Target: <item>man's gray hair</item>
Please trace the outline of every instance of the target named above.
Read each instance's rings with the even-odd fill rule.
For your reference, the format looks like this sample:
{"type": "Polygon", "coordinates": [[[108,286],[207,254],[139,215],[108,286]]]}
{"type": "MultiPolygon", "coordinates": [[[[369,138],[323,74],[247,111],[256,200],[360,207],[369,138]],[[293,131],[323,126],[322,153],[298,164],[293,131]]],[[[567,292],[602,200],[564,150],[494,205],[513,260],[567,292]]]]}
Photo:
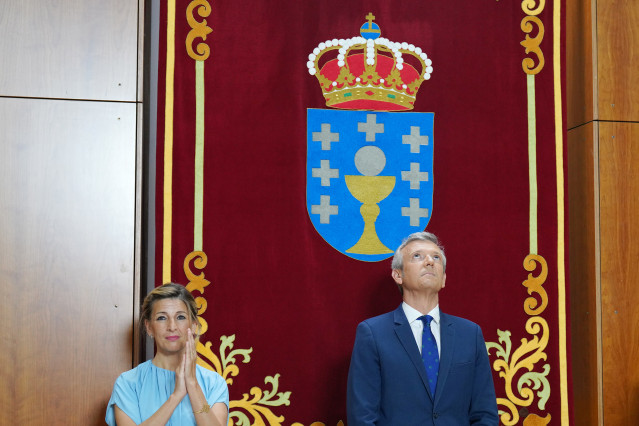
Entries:
{"type": "Polygon", "coordinates": [[[391,269],[403,270],[403,256],[401,252],[408,244],[414,241],[426,241],[434,243],[438,247],[441,252],[442,256],[442,262],[444,273],[446,269],[446,258],[443,247],[440,243],[437,237],[433,234],[429,232],[415,232],[404,239],[400,245],[395,252],[391,265],[391,269]]]}

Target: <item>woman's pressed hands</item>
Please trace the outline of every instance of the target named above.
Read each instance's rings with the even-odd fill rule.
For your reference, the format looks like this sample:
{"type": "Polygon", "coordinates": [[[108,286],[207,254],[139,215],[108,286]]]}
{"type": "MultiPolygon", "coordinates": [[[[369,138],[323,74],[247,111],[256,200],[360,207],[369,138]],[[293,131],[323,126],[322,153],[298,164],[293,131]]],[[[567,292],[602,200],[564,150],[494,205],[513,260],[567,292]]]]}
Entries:
{"type": "Polygon", "coordinates": [[[185,369],[186,361],[186,353],[183,353],[181,359],[181,361],[177,368],[175,372],[175,386],[174,395],[181,401],[187,393],[185,369]]]}
{"type": "Polygon", "coordinates": [[[189,328],[187,332],[187,336],[185,349],[184,354],[184,368],[185,382],[187,389],[190,394],[194,389],[193,387],[198,385],[196,375],[197,353],[196,349],[196,345],[194,336],[194,332],[189,328]]]}

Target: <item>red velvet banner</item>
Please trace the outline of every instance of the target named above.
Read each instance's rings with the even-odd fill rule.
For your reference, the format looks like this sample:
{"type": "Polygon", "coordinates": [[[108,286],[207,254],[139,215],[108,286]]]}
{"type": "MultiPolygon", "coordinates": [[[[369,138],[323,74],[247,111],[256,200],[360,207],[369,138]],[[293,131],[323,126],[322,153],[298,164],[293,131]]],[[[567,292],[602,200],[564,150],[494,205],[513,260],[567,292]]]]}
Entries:
{"type": "Polygon", "coordinates": [[[231,397],[230,424],[336,425],[346,421],[346,379],[356,326],[362,320],[395,309],[402,299],[390,275],[390,253],[409,232],[425,229],[438,235],[445,247],[448,261],[446,288],[439,294],[441,311],[467,318],[482,326],[493,368],[501,422],[506,425],[570,424],[564,184],[563,41],[563,1],[425,0],[355,2],[333,1],[167,1],[161,6],[157,187],[157,285],[171,280],[186,285],[198,298],[204,331],[198,349],[202,363],[226,377],[231,397]],[[422,176],[414,182],[399,172],[407,157],[393,156],[416,140],[422,176]],[[360,27],[377,24],[385,41],[372,44],[374,76],[362,61],[370,43],[361,40],[360,27]],[[377,194],[377,200],[361,201],[363,188],[380,184],[384,168],[394,185],[389,194],[377,194]],[[360,147],[372,138],[379,145],[366,151],[343,151],[361,135],[360,147]],[[387,134],[396,127],[396,148],[385,144],[378,124],[384,122],[387,134]],[[351,76],[341,75],[340,50],[344,43],[351,76]],[[345,175],[372,178],[353,190],[345,175]],[[361,203],[379,211],[378,216],[360,213],[361,203]],[[371,126],[337,131],[355,123],[371,126]],[[353,98],[361,102],[339,105],[353,98]]]}

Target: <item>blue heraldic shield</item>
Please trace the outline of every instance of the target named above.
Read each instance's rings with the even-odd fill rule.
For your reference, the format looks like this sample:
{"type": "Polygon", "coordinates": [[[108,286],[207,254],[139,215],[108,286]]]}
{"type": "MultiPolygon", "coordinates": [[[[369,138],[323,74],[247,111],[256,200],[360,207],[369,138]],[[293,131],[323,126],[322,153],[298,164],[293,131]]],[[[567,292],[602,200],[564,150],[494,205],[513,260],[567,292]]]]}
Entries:
{"type": "Polygon", "coordinates": [[[352,258],[364,261],[379,261],[392,256],[394,250],[409,233],[425,230],[432,212],[433,196],[433,133],[434,113],[362,111],[307,109],[307,211],[316,230],[333,248],[352,258]]]}

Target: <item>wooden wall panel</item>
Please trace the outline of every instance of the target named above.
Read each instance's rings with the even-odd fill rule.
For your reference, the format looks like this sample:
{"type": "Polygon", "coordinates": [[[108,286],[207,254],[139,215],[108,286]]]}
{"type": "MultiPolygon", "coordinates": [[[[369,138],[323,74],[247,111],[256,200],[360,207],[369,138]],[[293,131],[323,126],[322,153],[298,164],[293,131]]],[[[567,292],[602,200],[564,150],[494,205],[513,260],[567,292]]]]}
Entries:
{"type": "Polygon", "coordinates": [[[568,153],[570,266],[573,400],[575,425],[634,425],[639,423],[639,337],[636,331],[639,321],[639,249],[636,242],[639,237],[639,78],[635,65],[639,60],[639,0],[575,0],[566,2],[567,64],[568,153]],[[594,308],[599,311],[596,323],[587,313],[594,308]],[[593,124],[592,134],[587,124],[591,119],[593,124]],[[592,160],[594,166],[591,171],[589,164],[592,160]]]}
{"type": "Polygon", "coordinates": [[[568,159],[567,163],[569,216],[569,249],[571,336],[573,407],[574,424],[582,426],[595,426],[601,424],[600,417],[602,413],[599,407],[599,393],[601,383],[598,354],[602,348],[599,333],[599,306],[598,269],[597,265],[598,251],[596,238],[598,225],[596,207],[596,184],[594,168],[596,159],[596,124],[590,123],[571,130],[567,134],[568,159]]]}
{"type": "Polygon", "coordinates": [[[594,91],[593,68],[595,61],[593,54],[593,33],[592,29],[593,25],[592,9],[590,0],[574,0],[566,2],[566,92],[568,101],[566,105],[567,113],[567,128],[570,129],[592,121],[597,115],[593,108],[593,95],[594,91]]]}
{"type": "Polygon", "coordinates": [[[598,97],[597,103],[599,112],[599,119],[617,121],[639,121],[639,75],[636,65],[639,61],[639,0],[602,0],[597,2],[597,19],[598,97]]]}
{"type": "Polygon", "coordinates": [[[31,0],[3,0],[0,13],[0,56],[2,60],[2,71],[0,75],[0,96],[17,96],[71,99],[89,99],[135,101],[137,93],[138,29],[138,1],[133,0],[69,0],[53,1],[31,0]]]}
{"type": "Polygon", "coordinates": [[[639,238],[639,123],[600,123],[600,157],[599,161],[600,179],[601,256],[603,379],[604,419],[607,425],[639,425],[639,317],[639,238]]]}
{"type": "Polygon", "coordinates": [[[105,409],[115,377],[132,366],[132,342],[134,267],[136,134],[136,104],[0,98],[0,279],[3,299],[0,311],[0,341],[4,342],[0,362],[0,425],[80,424],[104,424],[105,409]]]}

